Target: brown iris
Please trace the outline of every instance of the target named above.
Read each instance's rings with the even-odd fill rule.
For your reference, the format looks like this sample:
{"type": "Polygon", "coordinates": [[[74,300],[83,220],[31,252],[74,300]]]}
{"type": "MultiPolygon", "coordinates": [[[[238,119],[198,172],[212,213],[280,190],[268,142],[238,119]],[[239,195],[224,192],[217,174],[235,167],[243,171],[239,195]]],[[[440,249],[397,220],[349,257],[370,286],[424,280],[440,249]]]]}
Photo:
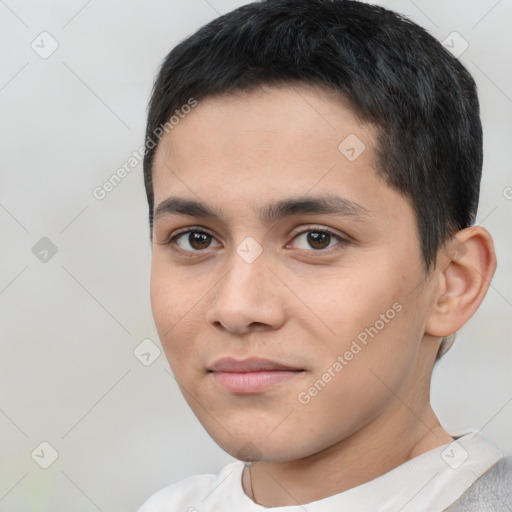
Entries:
{"type": "Polygon", "coordinates": [[[328,246],[330,241],[330,234],[321,232],[312,231],[308,233],[307,238],[308,242],[312,248],[317,249],[322,249],[328,246]]]}
{"type": "Polygon", "coordinates": [[[211,242],[211,236],[206,233],[198,232],[190,232],[188,238],[190,244],[194,249],[198,250],[207,248],[211,242]]]}

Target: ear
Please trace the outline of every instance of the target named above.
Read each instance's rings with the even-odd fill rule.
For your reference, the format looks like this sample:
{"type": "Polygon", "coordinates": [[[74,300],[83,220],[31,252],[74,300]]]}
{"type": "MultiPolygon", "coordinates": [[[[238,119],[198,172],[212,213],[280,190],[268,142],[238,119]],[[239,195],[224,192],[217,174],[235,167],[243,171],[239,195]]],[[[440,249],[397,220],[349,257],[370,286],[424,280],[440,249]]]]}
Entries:
{"type": "Polygon", "coordinates": [[[434,293],[431,312],[426,325],[426,334],[438,337],[448,336],[456,332],[465,324],[478,308],[486,294],[496,268],[496,258],[492,237],[486,229],[480,226],[472,226],[459,231],[439,250],[435,273],[438,274],[437,286],[434,293]]]}

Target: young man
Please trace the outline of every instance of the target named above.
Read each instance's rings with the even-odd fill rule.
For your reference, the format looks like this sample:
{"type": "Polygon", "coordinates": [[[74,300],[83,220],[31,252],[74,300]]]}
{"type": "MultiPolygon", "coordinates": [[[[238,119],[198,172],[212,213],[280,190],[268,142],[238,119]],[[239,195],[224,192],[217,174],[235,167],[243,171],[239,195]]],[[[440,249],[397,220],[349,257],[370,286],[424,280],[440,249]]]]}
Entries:
{"type": "Polygon", "coordinates": [[[475,83],[464,67],[422,28],[383,8],[344,0],[269,0],[246,5],[213,21],[174,48],[164,62],[154,86],[148,118],[144,174],[149,205],[152,246],[151,298],[156,327],[176,381],[197,418],[221,448],[238,460],[213,475],[198,475],[169,486],[148,499],[139,512],[188,511],[378,511],[511,510],[511,482],[509,460],[476,432],[455,439],[441,425],[430,405],[429,389],[433,366],[484,298],[496,266],[492,238],[482,226],[474,226],[482,163],[482,137],[475,83]]]}

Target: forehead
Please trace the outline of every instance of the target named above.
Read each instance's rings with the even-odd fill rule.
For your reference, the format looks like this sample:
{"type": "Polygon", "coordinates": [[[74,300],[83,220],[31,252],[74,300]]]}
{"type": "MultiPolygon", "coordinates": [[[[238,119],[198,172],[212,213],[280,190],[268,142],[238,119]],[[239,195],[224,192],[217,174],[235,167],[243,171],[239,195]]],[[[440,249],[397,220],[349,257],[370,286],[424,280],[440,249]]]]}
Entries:
{"type": "Polygon", "coordinates": [[[244,171],[258,169],[258,176],[263,179],[272,174],[275,179],[281,173],[294,169],[297,175],[306,170],[313,179],[321,175],[326,163],[334,164],[341,163],[346,169],[359,167],[361,163],[372,166],[376,128],[357,118],[340,95],[320,88],[298,84],[275,87],[260,87],[252,91],[210,97],[198,102],[197,106],[181,119],[161,140],[156,151],[154,162],[154,183],[158,184],[159,175],[166,173],[164,163],[174,168],[203,169],[203,176],[212,175],[211,170],[229,172],[233,179],[244,177],[244,171]]]}
{"type": "Polygon", "coordinates": [[[378,132],[376,127],[362,121],[356,116],[342,97],[334,92],[311,86],[292,85],[275,87],[261,87],[251,91],[210,97],[202,101],[162,138],[155,154],[153,169],[154,203],[156,207],[171,196],[202,201],[218,211],[225,211],[234,218],[261,210],[264,205],[291,197],[304,197],[311,195],[335,194],[362,206],[376,217],[393,215],[396,202],[406,202],[396,191],[392,190],[376,172],[375,147],[378,132]]]}
{"type": "MultiPolygon", "coordinates": [[[[198,102],[197,106],[189,113],[181,117],[178,124],[164,137],[166,143],[161,144],[174,152],[176,157],[181,156],[177,153],[194,147],[194,153],[203,148],[211,151],[229,149],[231,156],[233,150],[242,147],[246,150],[257,149],[259,152],[266,147],[275,154],[289,150],[285,143],[300,140],[306,144],[306,148],[294,147],[294,154],[301,155],[307,149],[330,149],[337,152],[339,143],[349,134],[353,134],[364,140],[367,149],[371,149],[376,131],[374,127],[360,120],[354,113],[343,96],[327,89],[303,84],[292,84],[284,86],[260,86],[248,92],[239,92],[209,97],[198,102]],[[188,140],[192,131],[195,136],[193,140],[188,140]]],[[[156,152],[161,152],[160,144],[156,152]]]]}

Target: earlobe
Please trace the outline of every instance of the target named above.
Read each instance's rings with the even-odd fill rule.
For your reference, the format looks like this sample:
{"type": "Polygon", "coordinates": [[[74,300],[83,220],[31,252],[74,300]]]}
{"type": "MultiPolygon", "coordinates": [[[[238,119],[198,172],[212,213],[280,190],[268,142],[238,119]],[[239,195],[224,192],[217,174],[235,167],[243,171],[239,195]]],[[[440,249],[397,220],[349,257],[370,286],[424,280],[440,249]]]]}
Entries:
{"type": "Polygon", "coordinates": [[[486,229],[480,226],[472,226],[458,232],[439,250],[437,264],[439,275],[439,283],[433,298],[432,309],[426,325],[426,334],[438,337],[448,336],[456,332],[465,324],[478,308],[486,294],[496,268],[496,259],[492,237],[486,229]]]}

